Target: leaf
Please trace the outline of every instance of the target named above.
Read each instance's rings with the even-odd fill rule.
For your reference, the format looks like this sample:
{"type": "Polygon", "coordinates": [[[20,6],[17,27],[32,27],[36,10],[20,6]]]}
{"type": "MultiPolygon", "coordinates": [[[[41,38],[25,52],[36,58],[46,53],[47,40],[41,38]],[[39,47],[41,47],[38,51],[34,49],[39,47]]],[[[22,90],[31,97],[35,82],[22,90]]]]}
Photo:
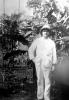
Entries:
{"type": "Polygon", "coordinates": [[[24,54],[28,51],[20,50],[13,50],[13,51],[6,53],[4,57],[2,58],[5,60],[6,60],[11,57],[13,56],[13,57],[18,55],[22,53],[24,54]]]}

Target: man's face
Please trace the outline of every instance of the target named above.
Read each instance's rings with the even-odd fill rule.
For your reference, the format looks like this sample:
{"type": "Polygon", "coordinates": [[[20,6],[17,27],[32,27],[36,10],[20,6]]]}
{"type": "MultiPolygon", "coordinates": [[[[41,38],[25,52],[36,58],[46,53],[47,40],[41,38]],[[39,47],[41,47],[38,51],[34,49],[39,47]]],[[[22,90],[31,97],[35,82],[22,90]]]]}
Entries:
{"type": "Polygon", "coordinates": [[[42,36],[45,38],[48,38],[49,32],[45,30],[45,31],[42,32],[42,36]]]}

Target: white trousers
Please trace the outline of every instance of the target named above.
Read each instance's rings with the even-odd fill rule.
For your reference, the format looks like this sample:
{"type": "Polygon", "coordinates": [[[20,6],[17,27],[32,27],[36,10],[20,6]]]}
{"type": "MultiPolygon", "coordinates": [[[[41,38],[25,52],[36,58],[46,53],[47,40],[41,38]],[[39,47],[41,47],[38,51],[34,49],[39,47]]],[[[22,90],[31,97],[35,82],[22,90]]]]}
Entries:
{"type": "Polygon", "coordinates": [[[35,64],[37,77],[37,98],[39,99],[43,99],[44,97],[44,100],[50,100],[50,81],[49,74],[50,76],[51,65],[47,64],[47,65],[41,61],[39,60],[40,61],[36,60],[35,64]]]}

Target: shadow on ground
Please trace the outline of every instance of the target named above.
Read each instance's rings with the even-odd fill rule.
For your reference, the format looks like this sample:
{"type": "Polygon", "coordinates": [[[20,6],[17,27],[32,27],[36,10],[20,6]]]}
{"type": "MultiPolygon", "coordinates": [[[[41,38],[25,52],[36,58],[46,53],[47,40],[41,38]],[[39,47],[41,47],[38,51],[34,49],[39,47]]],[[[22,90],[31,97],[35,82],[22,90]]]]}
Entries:
{"type": "MultiPolygon", "coordinates": [[[[29,85],[25,88],[26,90],[21,91],[23,90],[15,92],[13,92],[15,91],[11,92],[11,89],[6,89],[0,88],[0,100],[36,100],[36,89],[34,90],[32,85],[32,87],[29,85]],[[26,88],[27,88],[28,89],[26,89],[26,88]]],[[[64,85],[60,84],[57,82],[56,83],[55,82],[53,86],[52,84],[50,91],[51,89],[51,94],[50,92],[51,96],[51,98],[50,96],[51,100],[66,100],[67,97],[69,100],[69,86],[64,85]]]]}

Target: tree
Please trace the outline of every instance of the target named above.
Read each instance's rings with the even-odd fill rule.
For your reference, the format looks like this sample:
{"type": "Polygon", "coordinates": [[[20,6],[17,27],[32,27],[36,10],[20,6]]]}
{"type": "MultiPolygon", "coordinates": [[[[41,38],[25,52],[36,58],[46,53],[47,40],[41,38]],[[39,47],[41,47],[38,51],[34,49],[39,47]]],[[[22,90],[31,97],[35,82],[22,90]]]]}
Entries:
{"type": "Polygon", "coordinates": [[[41,5],[42,0],[28,0],[27,5],[29,7],[34,9],[33,15],[34,14],[35,16],[36,10],[36,9],[40,7],[41,5]]]}

